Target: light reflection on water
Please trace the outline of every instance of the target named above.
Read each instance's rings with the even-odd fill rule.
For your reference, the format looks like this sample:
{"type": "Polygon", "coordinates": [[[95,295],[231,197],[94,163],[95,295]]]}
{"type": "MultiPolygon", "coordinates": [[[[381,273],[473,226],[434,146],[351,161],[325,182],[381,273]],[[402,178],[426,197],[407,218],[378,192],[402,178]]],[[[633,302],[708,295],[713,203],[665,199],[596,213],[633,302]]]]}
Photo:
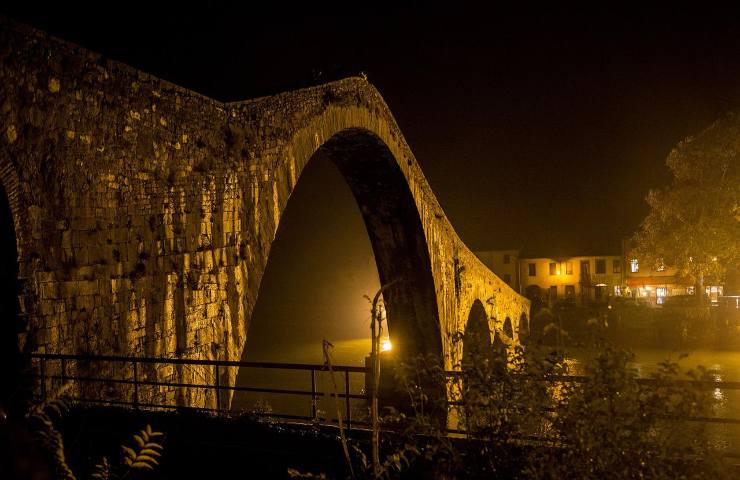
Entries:
{"type": "Polygon", "coordinates": [[[719,388],[715,388],[713,392],[713,395],[715,399],[721,403],[725,403],[725,397],[721,389],[719,388]]]}

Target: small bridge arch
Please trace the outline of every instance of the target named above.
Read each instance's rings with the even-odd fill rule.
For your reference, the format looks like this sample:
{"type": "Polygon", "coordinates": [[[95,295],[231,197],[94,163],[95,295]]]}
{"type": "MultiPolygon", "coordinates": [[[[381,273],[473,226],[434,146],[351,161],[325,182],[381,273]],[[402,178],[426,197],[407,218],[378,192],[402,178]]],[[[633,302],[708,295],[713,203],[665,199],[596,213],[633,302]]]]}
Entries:
{"type": "Polygon", "coordinates": [[[479,300],[475,300],[470,310],[462,339],[463,343],[462,368],[470,367],[479,362],[482,362],[491,357],[492,351],[491,333],[488,316],[483,305],[479,300]]]}

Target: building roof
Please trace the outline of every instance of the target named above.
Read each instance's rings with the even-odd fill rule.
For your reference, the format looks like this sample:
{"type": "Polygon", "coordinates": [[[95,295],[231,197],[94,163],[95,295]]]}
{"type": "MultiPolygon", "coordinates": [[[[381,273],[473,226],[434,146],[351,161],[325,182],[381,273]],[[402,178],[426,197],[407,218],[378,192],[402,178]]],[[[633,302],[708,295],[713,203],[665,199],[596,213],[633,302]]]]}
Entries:
{"type": "Polygon", "coordinates": [[[597,253],[587,252],[565,253],[566,254],[555,252],[534,252],[524,251],[519,258],[526,259],[567,259],[581,257],[615,257],[613,256],[621,257],[621,253],[617,252],[607,253],[601,252],[597,253]]]}

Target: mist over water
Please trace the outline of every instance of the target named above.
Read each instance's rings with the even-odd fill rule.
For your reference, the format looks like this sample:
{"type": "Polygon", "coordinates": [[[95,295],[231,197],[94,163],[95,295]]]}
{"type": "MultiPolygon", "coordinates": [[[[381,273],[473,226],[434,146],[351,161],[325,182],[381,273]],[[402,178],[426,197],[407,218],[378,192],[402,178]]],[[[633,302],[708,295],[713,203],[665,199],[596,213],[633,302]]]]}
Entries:
{"type": "Polygon", "coordinates": [[[335,344],[336,362],[361,364],[369,349],[370,304],[363,296],[372,296],[379,287],[377,268],[369,239],[361,215],[351,191],[334,165],[325,159],[315,157],[305,168],[283,214],[271,252],[248,334],[243,360],[323,363],[321,341],[326,339],[335,344]],[[367,352],[357,350],[363,339],[367,342],[367,352]]]}
{"type": "MultiPolygon", "coordinates": [[[[283,214],[271,252],[252,319],[242,360],[289,363],[323,363],[322,339],[333,343],[333,360],[337,364],[362,366],[370,350],[370,305],[363,295],[372,297],[379,288],[378,274],[372,249],[361,215],[351,191],[334,165],[325,159],[315,158],[305,167],[283,214]]],[[[309,372],[289,372],[276,370],[242,369],[238,374],[237,385],[256,387],[287,388],[311,390],[309,372]]],[[[268,404],[273,410],[305,415],[310,411],[304,397],[236,392],[233,407],[252,409],[257,404],[268,404]]],[[[364,386],[362,375],[353,375],[351,379],[352,391],[358,393],[364,386]]],[[[317,374],[317,388],[324,391],[330,383],[326,374],[317,374]]]]}

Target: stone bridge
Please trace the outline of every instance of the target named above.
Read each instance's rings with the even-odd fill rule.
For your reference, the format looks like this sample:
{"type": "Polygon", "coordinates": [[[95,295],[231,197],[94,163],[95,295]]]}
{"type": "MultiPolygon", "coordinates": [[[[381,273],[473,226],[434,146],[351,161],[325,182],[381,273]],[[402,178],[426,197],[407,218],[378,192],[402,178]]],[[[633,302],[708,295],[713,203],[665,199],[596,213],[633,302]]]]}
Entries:
{"type": "MultiPolygon", "coordinates": [[[[305,165],[314,158],[327,157],[336,165],[353,192],[365,222],[382,284],[397,280],[386,293],[385,301],[394,354],[406,358],[420,354],[434,354],[449,369],[460,363],[462,348],[454,334],[465,331],[469,318],[488,329],[489,337],[514,346],[525,326],[530,304],[486,268],[461,241],[441,208],[382,96],[366,79],[352,78],[268,97],[230,103],[210,99],[9,20],[0,20],[0,177],[14,222],[20,283],[19,301],[23,326],[17,345],[30,351],[231,360],[239,360],[248,341],[250,319],[282,213],[305,165]]],[[[182,381],[214,375],[211,371],[155,369],[144,374],[157,379],[182,381]]],[[[171,391],[179,404],[212,404],[213,397],[171,391]]],[[[219,381],[233,385],[237,372],[228,368],[219,381]]]]}

